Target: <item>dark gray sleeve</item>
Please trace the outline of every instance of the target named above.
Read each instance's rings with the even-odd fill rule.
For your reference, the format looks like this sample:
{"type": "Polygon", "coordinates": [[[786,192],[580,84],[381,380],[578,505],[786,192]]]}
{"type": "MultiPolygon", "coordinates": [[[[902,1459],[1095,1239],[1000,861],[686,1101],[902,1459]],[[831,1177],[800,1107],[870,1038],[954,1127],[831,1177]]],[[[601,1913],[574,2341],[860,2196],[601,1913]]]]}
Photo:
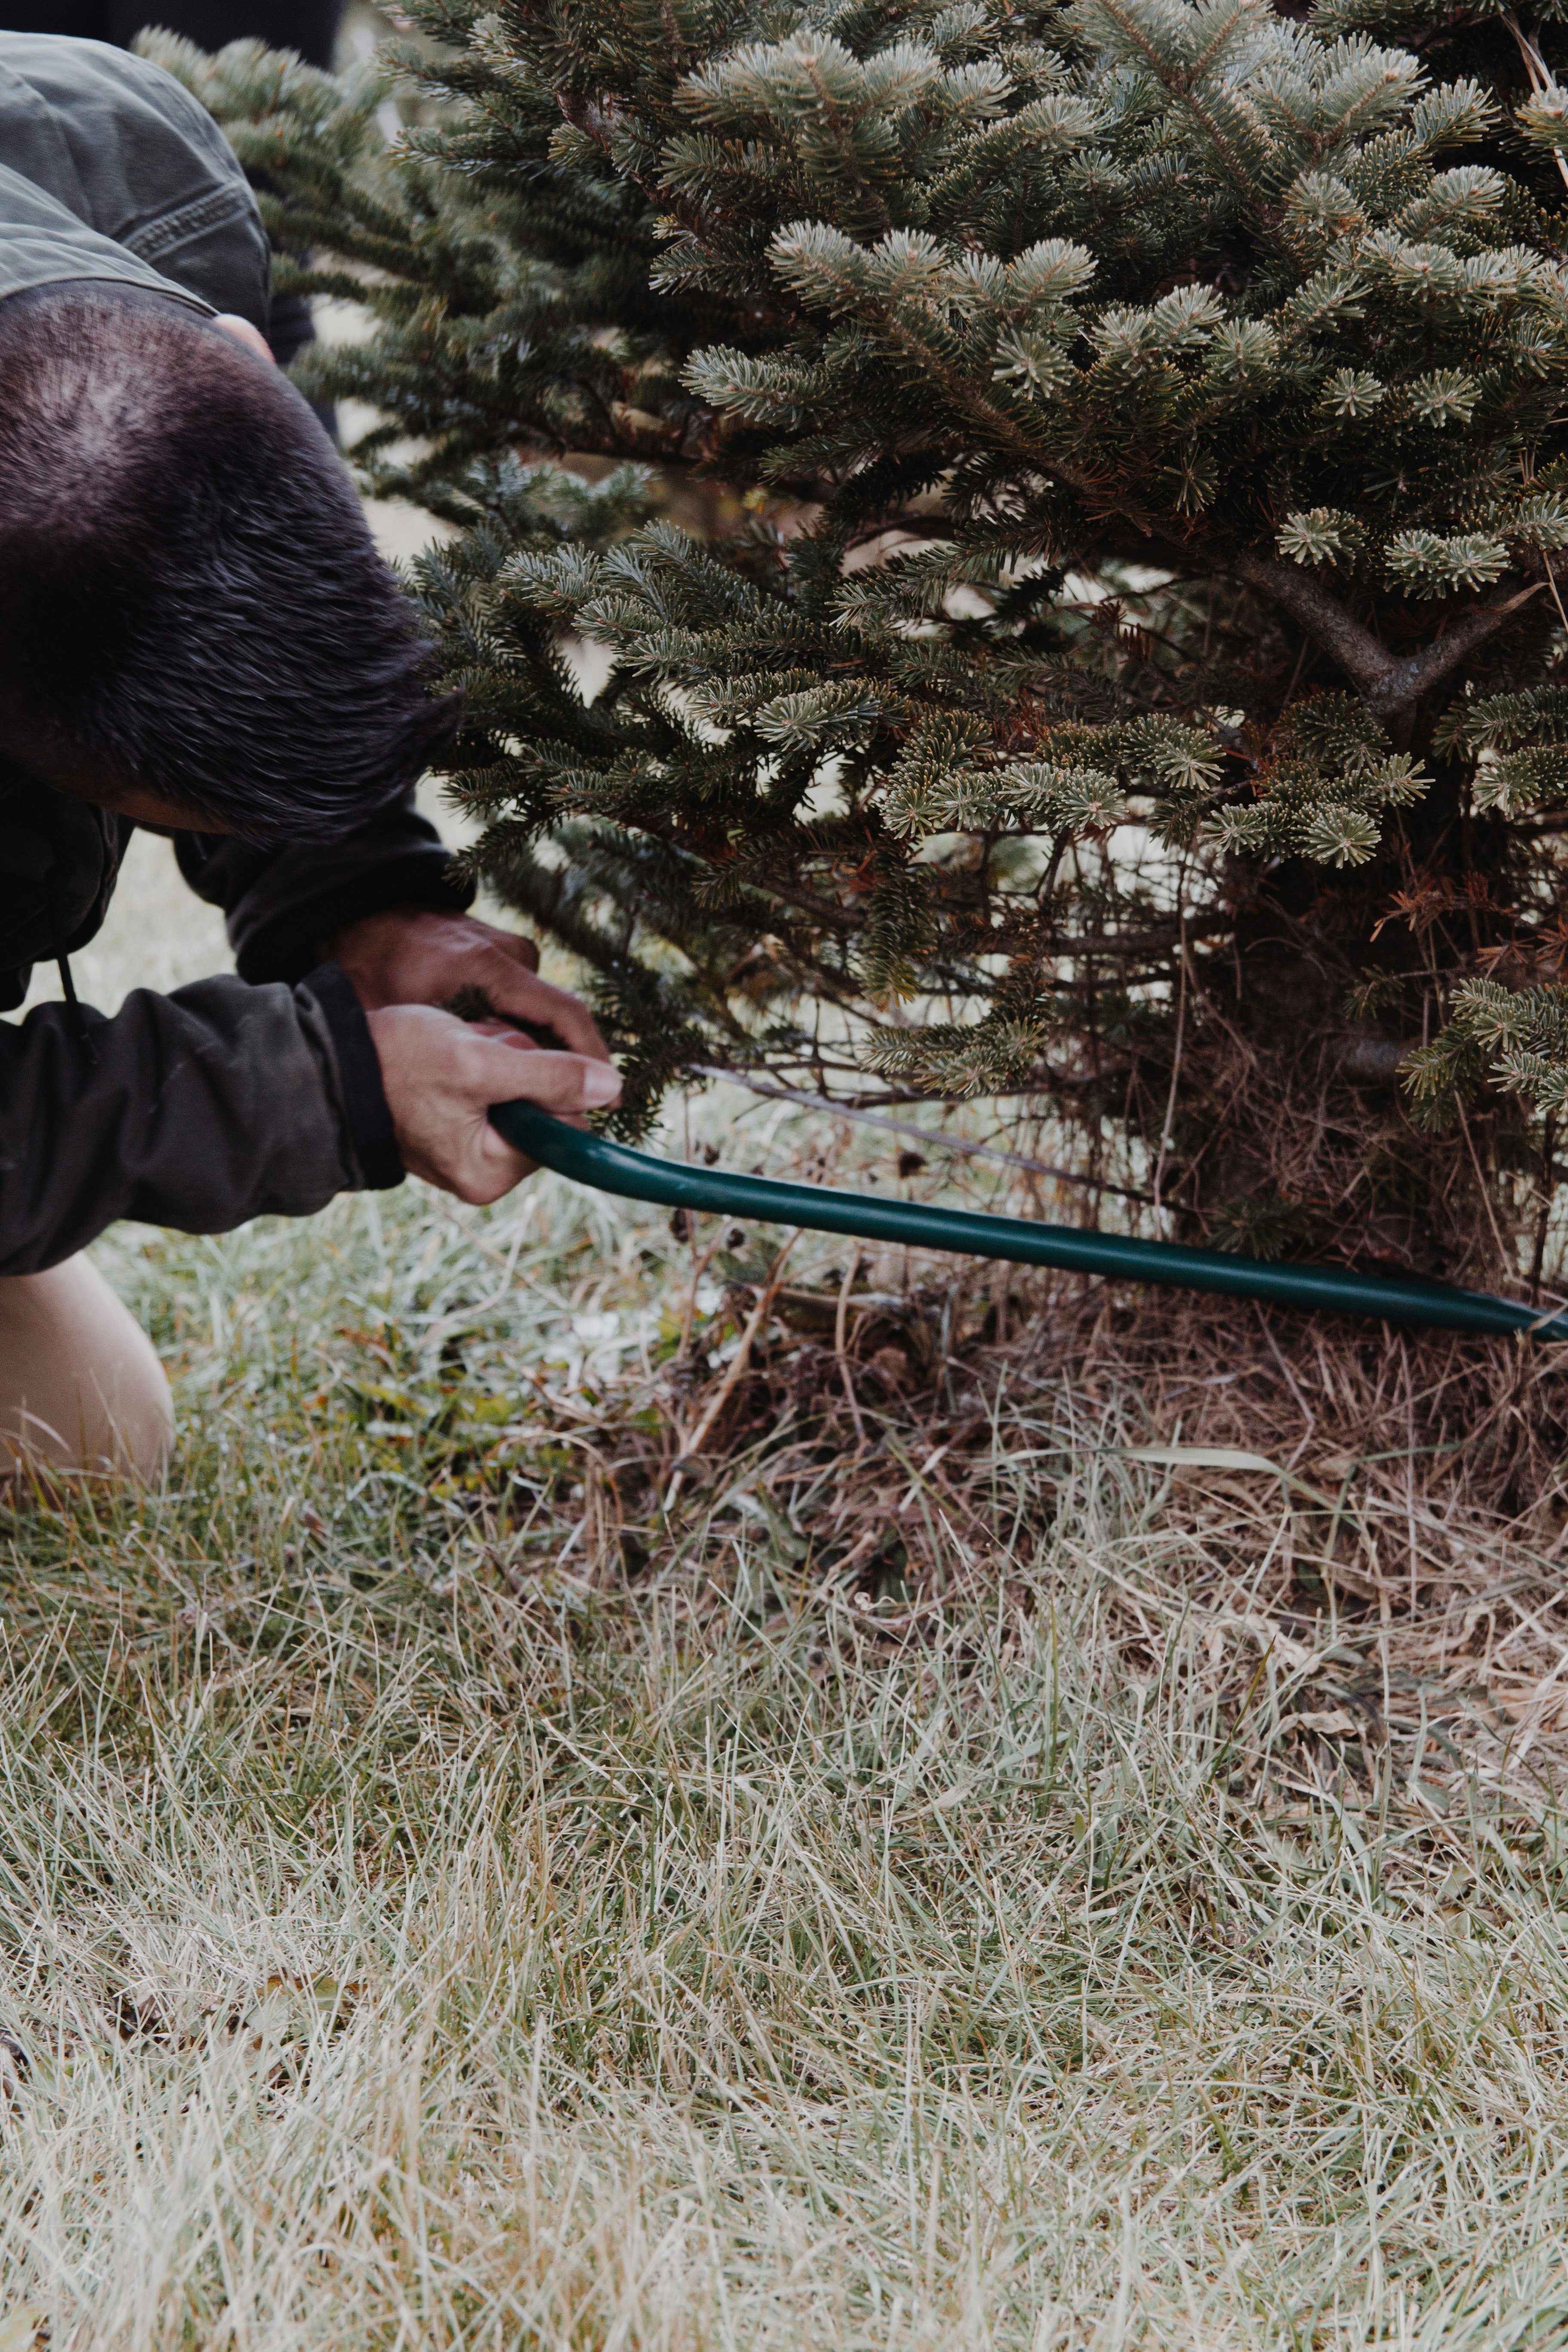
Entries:
{"type": "Polygon", "coordinates": [[[174,836],[181,873],[197,894],[224,910],[239,974],[252,982],[298,979],[318,961],[322,941],[348,922],[403,903],[459,912],[472,902],[473,886],[453,879],[450,857],[431,824],[416,813],[412,792],[336,844],[264,851],[233,838],[186,833],[174,836]]]}
{"type": "Polygon", "coordinates": [[[164,996],[139,990],[114,1017],[55,1003],[34,1009],[20,1024],[0,1023],[0,1276],[38,1272],[75,1254],[117,1219],[130,1218],[190,1232],[225,1232],[259,1213],[311,1214],[341,1191],[388,1187],[403,1178],[370,1033],[345,977],[327,965],[300,986],[250,986],[233,977],[212,978],[164,996]]]}

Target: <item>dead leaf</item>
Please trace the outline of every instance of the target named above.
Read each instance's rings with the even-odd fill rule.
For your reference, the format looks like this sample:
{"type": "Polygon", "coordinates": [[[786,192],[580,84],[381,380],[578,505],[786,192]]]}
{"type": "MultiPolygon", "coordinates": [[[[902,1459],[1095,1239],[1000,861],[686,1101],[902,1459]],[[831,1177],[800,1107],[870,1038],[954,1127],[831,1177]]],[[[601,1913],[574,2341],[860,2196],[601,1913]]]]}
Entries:
{"type": "Polygon", "coordinates": [[[1184,1470],[1205,1469],[1261,1473],[1279,1480],[1284,1487],[1322,1508],[1333,1509],[1332,1502],[1284,1466],[1267,1456],[1243,1449],[1222,1446],[1161,1444],[1119,1449],[1120,1458],[1184,1470]]]}

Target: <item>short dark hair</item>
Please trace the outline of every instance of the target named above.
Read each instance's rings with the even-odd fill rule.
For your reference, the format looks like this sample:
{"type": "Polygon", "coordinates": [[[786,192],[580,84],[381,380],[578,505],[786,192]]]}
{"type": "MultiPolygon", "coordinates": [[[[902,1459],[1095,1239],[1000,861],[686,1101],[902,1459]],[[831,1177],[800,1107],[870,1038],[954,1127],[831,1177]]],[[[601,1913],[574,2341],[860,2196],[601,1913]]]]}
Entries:
{"type": "Polygon", "coordinates": [[[410,785],[450,738],[458,701],[427,690],[432,657],[411,604],[374,547],[346,467],[300,394],[194,310],[156,292],[72,282],[0,300],[0,718],[22,734],[254,840],[327,839],[342,834],[410,785]]]}

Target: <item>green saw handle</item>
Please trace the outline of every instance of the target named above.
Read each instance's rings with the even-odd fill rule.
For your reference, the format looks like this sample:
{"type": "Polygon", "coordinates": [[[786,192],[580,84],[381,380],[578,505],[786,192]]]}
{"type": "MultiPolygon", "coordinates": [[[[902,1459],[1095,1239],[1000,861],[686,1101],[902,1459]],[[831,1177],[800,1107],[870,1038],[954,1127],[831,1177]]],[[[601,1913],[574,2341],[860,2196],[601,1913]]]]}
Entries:
{"type": "Polygon", "coordinates": [[[1415,1277],[1389,1278],[1324,1265],[1268,1263],[1204,1248],[1113,1236],[1026,1220],[940,1208],[661,1160],[567,1125],[521,1099],[492,1107],[490,1120],[508,1142],[544,1167],[600,1192],[665,1206],[1083,1273],[1106,1278],[1213,1292],[1289,1307],[1440,1328],[1568,1339],[1568,1310],[1538,1310],[1518,1302],[1415,1277]]]}

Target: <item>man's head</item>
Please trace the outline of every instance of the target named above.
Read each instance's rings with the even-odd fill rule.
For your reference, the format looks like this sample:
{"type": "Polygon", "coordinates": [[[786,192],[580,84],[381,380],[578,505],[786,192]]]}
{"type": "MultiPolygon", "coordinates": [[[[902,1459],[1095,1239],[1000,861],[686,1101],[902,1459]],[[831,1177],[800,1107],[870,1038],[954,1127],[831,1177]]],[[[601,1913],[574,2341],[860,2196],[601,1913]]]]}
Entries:
{"type": "Polygon", "coordinates": [[[411,782],[450,736],[457,706],[426,692],[429,656],[407,604],[374,548],[345,469],[305,404],[281,376],[211,323],[173,299],[84,282],[0,300],[0,747],[46,779],[96,800],[168,803],[216,828],[267,841],[327,839],[349,830],[411,782]]]}

